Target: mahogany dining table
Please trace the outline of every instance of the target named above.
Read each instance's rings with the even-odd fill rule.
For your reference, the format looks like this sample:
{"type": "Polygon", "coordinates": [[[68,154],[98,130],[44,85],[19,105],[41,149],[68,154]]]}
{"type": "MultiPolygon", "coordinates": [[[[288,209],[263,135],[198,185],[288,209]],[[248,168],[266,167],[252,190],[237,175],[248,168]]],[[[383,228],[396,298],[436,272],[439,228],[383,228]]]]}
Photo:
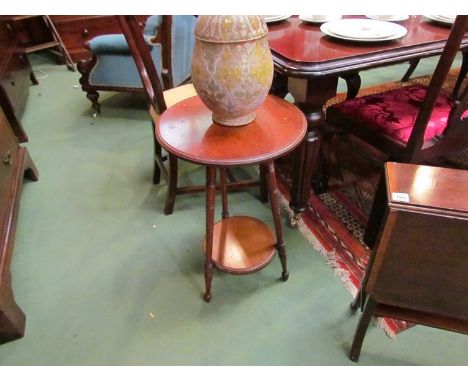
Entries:
{"type": "MultiPolygon", "coordinates": [[[[296,104],[305,114],[308,124],[308,130],[303,142],[296,150],[294,156],[294,168],[290,207],[295,213],[289,225],[296,226],[307,206],[312,180],[320,165],[319,158],[322,131],[325,125],[325,102],[336,95],[339,76],[347,79],[348,86],[354,86],[351,92],[355,94],[360,84],[358,71],[405,62],[441,54],[450,31],[450,26],[432,21],[424,16],[412,16],[398,23],[407,28],[408,32],[404,37],[395,40],[379,42],[361,42],[347,41],[330,37],[320,30],[320,24],[305,23],[295,15],[284,20],[268,24],[268,40],[272,53],[277,83],[273,85],[273,92],[286,90],[281,88],[281,82],[294,98],[296,104]]],[[[463,65],[468,65],[468,33],[463,40],[460,48],[463,53],[463,65]]],[[[342,18],[353,18],[366,16],[345,16],[342,18]]],[[[315,189],[321,189],[319,184],[315,189]]]]}

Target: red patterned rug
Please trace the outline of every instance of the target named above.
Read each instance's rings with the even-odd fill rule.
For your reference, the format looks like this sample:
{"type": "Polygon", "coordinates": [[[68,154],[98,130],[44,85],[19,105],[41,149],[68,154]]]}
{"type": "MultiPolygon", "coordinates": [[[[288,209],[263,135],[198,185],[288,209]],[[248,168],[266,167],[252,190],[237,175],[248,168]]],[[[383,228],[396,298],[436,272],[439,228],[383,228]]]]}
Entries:
{"type": "MultiPolygon", "coordinates": [[[[303,214],[299,229],[313,246],[325,256],[327,262],[341,279],[354,298],[359,288],[361,279],[364,275],[370,253],[369,249],[362,240],[378,179],[385,160],[385,156],[356,138],[348,137],[334,138],[328,158],[332,167],[329,191],[319,195],[310,194],[308,207],[303,214]]],[[[277,164],[277,173],[280,190],[284,198],[283,203],[288,205],[290,198],[289,192],[291,183],[291,158],[286,158],[277,164]]],[[[391,337],[414,325],[405,322],[387,318],[379,318],[376,323],[391,337]]],[[[363,90],[360,95],[376,93],[385,90],[402,86],[402,82],[398,82],[363,90]]],[[[468,150],[458,154],[454,159],[468,164],[468,150]]],[[[412,82],[427,84],[430,77],[422,77],[412,80],[412,82]]],[[[447,81],[448,90],[453,85],[456,78],[456,71],[447,81]]],[[[344,95],[338,95],[329,104],[340,102],[344,99],[344,95]]]]}

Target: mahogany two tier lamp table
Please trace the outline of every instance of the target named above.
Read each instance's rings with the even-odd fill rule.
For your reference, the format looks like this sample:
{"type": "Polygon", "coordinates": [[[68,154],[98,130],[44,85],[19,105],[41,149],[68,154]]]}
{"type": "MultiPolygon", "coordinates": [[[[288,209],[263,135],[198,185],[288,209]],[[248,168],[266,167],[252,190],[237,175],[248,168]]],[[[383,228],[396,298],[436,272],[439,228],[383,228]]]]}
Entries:
{"type": "Polygon", "coordinates": [[[163,148],[181,159],[206,167],[206,234],[204,242],[205,256],[205,301],[210,302],[213,266],[223,272],[239,275],[253,273],[269,264],[277,249],[282,267],[282,279],[287,280],[288,276],[285,247],[281,224],[279,197],[274,166],[274,160],[288,153],[301,143],[305,135],[307,126],[304,114],[294,105],[277,97],[269,95],[261,107],[256,110],[256,119],[247,125],[235,127],[225,126],[212,121],[212,113],[197,96],[182,101],[169,108],[162,114],[156,129],[157,138],[163,148]],[[257,164],[261,165],[265,174],[275,229],[275,233],[263,222],[253,217],[245,216],[229,216],[227,199],[226,168],[257,164]],[[218,169],[220,173],[220,189],[222,197],[222,219],[215,223],[216,175],[218,169]]]}

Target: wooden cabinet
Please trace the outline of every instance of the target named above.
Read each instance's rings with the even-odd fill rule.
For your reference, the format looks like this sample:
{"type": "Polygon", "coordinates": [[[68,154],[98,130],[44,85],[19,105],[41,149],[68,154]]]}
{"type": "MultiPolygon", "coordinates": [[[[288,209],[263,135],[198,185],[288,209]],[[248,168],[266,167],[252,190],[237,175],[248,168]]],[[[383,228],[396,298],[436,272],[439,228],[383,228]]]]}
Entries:
{"type": "MultiPolygon", "coordinates": [[[[117,34],[122,33],[118,22],[116,16],[83,15],[81,16],[77,15],[73,16],[55,15],[57,16],[50,16],[66,48],[75,63],[83,59],[89,59],[91,55],[89,51],[84,46],[87,41],[99,35],[108,34],[117,34]]],[[[137,16],[138,21],[143,25],[148,16],[137,16]]]]}
{"type": "Polygon", "coordinates": [[[9,100],[17,116],[20,117],[24,110],[29,92],[29,82],[31,70],[32,70],[27,57],[23,49],[20,44],[20,35],[15,32],[11,24],[6,17],[0,17],[0,83],[7,95],[9,100]]]}
{"type": "Polygon", "coordinates": [[[24,333],[25,316],[16,303],[12,292],[10,266],[14,240],[23,176],[25,172],[33,181],[38,179],[37,171],[29,156],[27,149],[20,146],[17,132],[24,134],[7,95],[2,86],[0,88],[0,209],[0,344],[22,337],[24,333]]]}

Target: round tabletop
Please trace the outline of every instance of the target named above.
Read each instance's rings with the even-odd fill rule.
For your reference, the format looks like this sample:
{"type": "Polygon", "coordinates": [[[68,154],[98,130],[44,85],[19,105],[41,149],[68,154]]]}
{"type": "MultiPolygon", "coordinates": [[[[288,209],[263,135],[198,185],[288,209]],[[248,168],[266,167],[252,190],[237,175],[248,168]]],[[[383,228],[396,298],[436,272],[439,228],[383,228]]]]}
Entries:
{"type": "Polygon", "coordinates": [[[294,105],[276,96],[268,95],[265,101],[256,111],[256,119],[247,125],[234,127],[222,125],[212,121],[212,113],[202,102],[198,96],[189,98],[178,103],[163,112],[156,127],[157,138],[164,149],[182,159],[199,164],[224,167],[259,163],[277,158],[291,151],[301,142],[306,132],[307,124],[304,114],[294,105]]]}

